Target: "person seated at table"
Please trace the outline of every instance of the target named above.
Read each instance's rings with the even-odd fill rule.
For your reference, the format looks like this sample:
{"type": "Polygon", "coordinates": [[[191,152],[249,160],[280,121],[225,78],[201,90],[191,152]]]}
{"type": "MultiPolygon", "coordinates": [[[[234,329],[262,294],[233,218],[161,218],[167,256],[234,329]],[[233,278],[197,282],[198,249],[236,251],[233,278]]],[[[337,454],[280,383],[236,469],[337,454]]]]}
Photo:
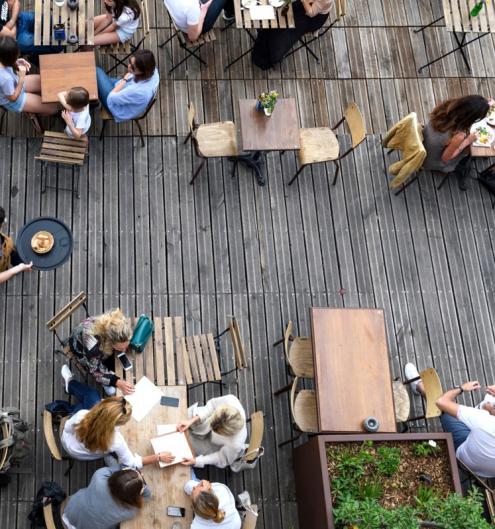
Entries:
{"type": "MultiPolygon", "coordinates": [[[[495,407],[489,402],[483,401],[480,409],[458,404],[454,401],[463,393],[481,389],[480,383],[476,381],[469,381],[445,392],[435,403],[442,412],[440,419],[444,431],[452,434],[455,449],[457,458],[476,474],[482,477],[491,478],[495,477],[495,407]]],[[[420,376],[415,365],[408,362],[404,368],[406,380],[414,380],[420,376]]],[[[417,394],[425,396],[424,387],[421,379],[411,383],[411,389],[417,394]]],[[[495,396],[495,385],[485,387],[489,395],[495,396]]]]}
{"type": "Polygon", "coordinates": [[[246,413],[240,401],[233,395],[226,395],[216,398],[210,399],[205,406],[200,406],[196,403],[188,408],[188,419],[180,422],[177,426],[177,431],[185,431],[189,429],[191,434],[189,437],[195,453],[199,454],[194,458],[183,460],[183,464],[201,468],[207,465],[213,465],[220,468],[224,468],[230,465],[243,453],[247,436],[246,419],[246,413]]]}
{"type": "Polygon", "coordinates": [[[140,469],[144,465],[161,462],[172,462],[175,458],[171,453],[165,452],[144,456],[132,453],[120,431],[119,427],[125,424],[131,419],[132,405],[122,397],[110,397],[95,404],[90,410],[82,409],[76,413],[65,423],[61,438],[64,449],[75,459],[84,461],[104,458],[108,466],[115,465],[115,455],[120,465],[140,469]]]}
{"type": "Polygon", "coordinates": [[[124,43],[132,38],[138,27],[141,10],[139,3],[135,0],[103,0],[107,13],[95,17],[94,22],[94,46],[109,45],[119,43],[124,43]]]}
{"type": "Polygon", "coordinates": [[[68,137],[80,139],[89,129],[91,125],[91,118],[89,108],[89,93],[84,87],[75,87],[70,90],[58,93],[59,100],[65,110],[62,111],[62,117],[66,124],[65,132],[68,137]]]}
{"type": "Polygon", "coordinates": [[[97,66],[97,75],[98,93],[101,103],[117,122],[127,121],[139,117],[144,113],[155,96],[159,86],[159,76],[154,55],[150,50],[137,50],[131,58],[127,72],[122,79],[112,78],[105,73],[103,69],[97,66]]]}
{"type": "Polygon", "coordinates": [[[198,0],[164,0],[165,7],[178,29],[187,34],[189,40],[193,42],[197,40],[201,35],[210,31],[213,27],[222,10],[223,10],[223,19],[229,22],[234,20],[234,5],[233,0],[210,0],[204,3],[198,0]]]}
{"type": "Polygon", "coordinates": [[[69,498],[65,507],[62,519],[67,529],[116,529],[120,523],[134,518],[139,512],[143,506],[144,500],[151,499],[151,492],[139,470],[130,468],[120,469],[120,467],[104,467],[99,469],[94,473],[88,486],[78,491],[69,498]]]}
{"type": "Polygon", "coordinates": [[[271,68],[281,61],[290,50],[305,34],[317,31],[324,25],[329,16],[334,0],[297,0],[292,3],[294,18],[295,28],[281,29],[262,29],[258,31],[255,43],[252,52],[252,59],[254,64],[264,70],[271,68]]]}
{"type": "Polygon", "coordinates": [[[31,67],[30,63],[20,57],[20,50],[15,40],[11,37],[4,37],[0,36],[0,105],[9,111],[18,113],[23,112],[45,115],[52,115],[58,112],[61,107],[55,103],[43,103],[40,96],[41,90],[41,79],[39,75],[28,75],[31,67]]]}
{"type": "Polygon", "coordinates": [[[477,140],[477,135],[470,132],[471,126],[476,122],[486,117],[489,110],[489,101],[484,97],[477,95],[469,95],[458,98],[447,100],[437,105],[430,114],[429,119],[423,130],[423,142],[427,155],[422,167],[424,170],[437,171],[444,173],[454,173],[457,179],[460,190],[466,190],[466,180],[469,173],[469,149],[472,143],[477,140]]]}
{"type": "Polygon", "coordinates": [[[109,365],[115,351],[124,353],[128,348],[132,333],[130,321],[125,317],[120,309],[114,309],[98,316],[86,318],[73,331],[69,339],[69,347],[76,356],[80,364],[88,370],[98,383],[102,385],[106,395],[114,395],[117,387],[126,395],[134,392],[134,386],[118,377],[109,365]]]}
{"type": "Polygon", "coordinates": [[[185,484],[184,489],[185,493],[191,497],[192,505],[195,517],[189,529],[199,529],[202,527],[221,527],[225,529],[241,529],[241,519],[239,513],[236,508],[235,498],[230,490],[226,485],[219,483],[212,483],[206,480],[191,479],[185,484]]]}
{"type": "MultiPolygon", "coordinates": [[[[0,231],[0,283],[4,283],[17,274],[32,269],[33,262],[23,263],[17,252],[12,238],[0,231]]],[[[0,230],[5,221],[6,215],[4,208],[0,206],[0,230]]]]}

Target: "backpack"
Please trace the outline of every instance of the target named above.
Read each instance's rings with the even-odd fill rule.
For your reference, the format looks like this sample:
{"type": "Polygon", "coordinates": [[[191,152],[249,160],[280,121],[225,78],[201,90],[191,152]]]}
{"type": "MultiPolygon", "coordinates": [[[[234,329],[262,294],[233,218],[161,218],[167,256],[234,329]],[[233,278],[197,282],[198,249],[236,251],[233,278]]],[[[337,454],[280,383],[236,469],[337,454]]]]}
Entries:
{"type": "Polygon", "coordinates": [[[154,330],[154,325],[152,320],[146,315],[142,314],[139,318],[133,333],[130,343],[130,347],[135,351],[139,353],[142,353],[148,341],[152,335],[154,330]]]}
{"type": "Polygon", "coordinates": [[[243,470],[250,470],[255,468],[259,460],[264,454],[264,449],[261,445],[260,448],[256,452],[256,457],[251,461],[245,461],[246,456],[251,454],[245,453],[240,457],[235,460],[230,466],[230,468],[232,471],[237,473],[243,470]]]}
{"type": "Polygon", "coordinates": [[[58,516],[60,515],[59,507],[61,503],[66,498],[66,494],[63,490],[57,483],[44,481],[38,490],[28,517],[31,523],[31,529],[38,527],[46,527],[44,519],[43,507],[51,503],[56,507],[55,511],[58,516]]]}
{"type": "Polygon", "coordinates": [[[3,425],[7,425],[8,436],[0,439],[0,464],[2,460],[1,453],[6,447],[8,450],[7,455],[0,469],[0,473],[6,473],[12,465],[17,463],[29,453],[29,446],[25,438],[25,434],[29,429],[29,425],[19,417],[19,410],[14,408],[0,408],[0,432],[4,431],[3,425]]]}

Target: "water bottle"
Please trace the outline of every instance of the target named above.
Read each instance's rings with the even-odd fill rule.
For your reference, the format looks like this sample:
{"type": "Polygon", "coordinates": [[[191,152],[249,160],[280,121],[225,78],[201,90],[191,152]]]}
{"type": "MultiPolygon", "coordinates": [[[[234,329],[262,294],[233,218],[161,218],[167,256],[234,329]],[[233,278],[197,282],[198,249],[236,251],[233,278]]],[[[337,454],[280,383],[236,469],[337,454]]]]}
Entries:
{"type": "Polygon", "coordinates": [[[475,17],[478,16],[478,15],[482,9],[484,4],[484,0],[482,0],[475,5],[471,11],[470,14],[471,17],[475,17]]]}

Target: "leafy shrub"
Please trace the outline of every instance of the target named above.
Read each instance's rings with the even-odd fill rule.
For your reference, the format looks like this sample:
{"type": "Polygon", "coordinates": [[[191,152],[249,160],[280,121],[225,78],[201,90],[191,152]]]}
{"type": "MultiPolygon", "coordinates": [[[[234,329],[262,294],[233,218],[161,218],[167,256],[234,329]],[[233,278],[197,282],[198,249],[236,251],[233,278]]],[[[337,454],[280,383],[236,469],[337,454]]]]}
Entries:
{"type": "Polygon", "coordinates": [[[440,451],[440,447],[437,445],[432,445],[427,441],[422,441],[414,444],[413,448],[413,452],[417,457],[428,456],[433,455],[440,451]]]}
{"type": "Polygon", "coordinates": [[[377,450],[378,458],[375,462],[376,467],[379,473],[386,476],[391,476],[395,474],[399,467],[400,463],[400,449],[396,447],[381,446],[377,450]]]}
{"type": "Polygon", "coordinates": [[[359,488],[359,496],[361,500],[369,499],[380,500],[383,496],[384,491],[383,486],[380,482],[376,481],[368,480],[361,484],[359,488]]]}

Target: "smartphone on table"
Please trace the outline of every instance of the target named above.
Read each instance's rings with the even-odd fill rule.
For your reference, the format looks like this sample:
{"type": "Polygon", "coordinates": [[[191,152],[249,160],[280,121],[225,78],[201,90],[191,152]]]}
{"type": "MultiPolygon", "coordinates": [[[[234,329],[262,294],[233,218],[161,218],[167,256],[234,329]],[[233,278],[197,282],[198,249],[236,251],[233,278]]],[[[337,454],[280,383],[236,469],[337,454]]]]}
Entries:
{"type": "Polygon", "coordinates": [[[132,369],[132,364],[125,352],[122,352],[117,355],[117,357],[120,361],[124,370],[127,371],[131,369],[132,369]]]}
{"type": "Polygon", "coordinates": [[[181,507],[173,506],[168,506],[167,509],[167,515],[173,517],[184,517],[185,515],[185,508],[181,507]]]}

